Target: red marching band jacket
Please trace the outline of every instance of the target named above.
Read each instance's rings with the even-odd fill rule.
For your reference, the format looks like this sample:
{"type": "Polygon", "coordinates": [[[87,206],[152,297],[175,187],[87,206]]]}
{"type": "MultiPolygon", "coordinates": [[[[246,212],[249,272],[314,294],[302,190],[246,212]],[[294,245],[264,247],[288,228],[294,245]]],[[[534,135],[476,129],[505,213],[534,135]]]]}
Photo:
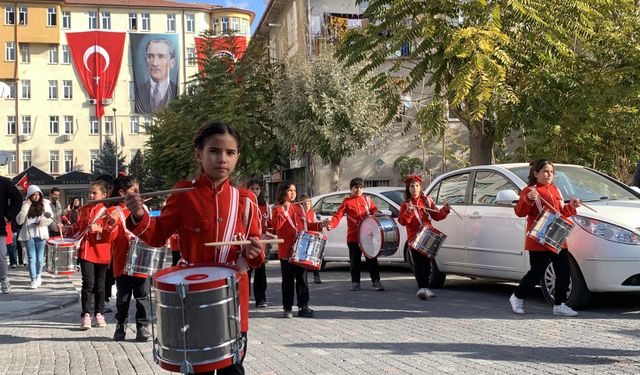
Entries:
{"type": "Polygon", "coordinates": [[[109,207],[109,213],[116,221],[114,232],[116,232],[114,241],[112,243],[112,253],[113,261],[112,268],[115,278],[123,274],[129,249],[130,240],[136,238],[126,227],[126,220],[130,214],[123,201],[118,205],[109,207]]]}
{"type": "Polygon", "coordinates": [[[379,211],[369,196],[364,195],[359,197],[351,196],[345,198],[335,214],[333,216],[329,224],[331,228],[335,228],[339,223],[343,215],[346,213],[347,217],[347,242],[358,242],[359,225],[362,220],[371,215],[379,211]]]}
{"type": "Polygon", "coordinates": [[[76,240],[80,240],[80,244],[78,248],[78,258],[88,261],[95,264],[109,264],[111,261],[111,244],[115,238],[117,231],[114,230],[114,226],[109,225],[109,218],[107,209],[101,202],[100,204],[83,206],[79,210],[77,223],[72,225],[69,229],[66,235],[76,237],[76,240]],[[102,233],[90,232],[90,227],[93,223],[102,226],[102,233]]]}
{"type": "Polygon", "coordinates": [[[440,221],[447,217],[449,210],[438,209],[430,197],[420,195],[419,197],[410,199],[411,204],[417,207],[408,210],[408,202],[406,201],[401,204],[400,211],[398,218],[398,223],[406,227],[407,235],[407,244],[411,243],[422,228],[426,226],[428,227],[432,227],[431,220],[440,221]],[[422,208],[428,208],[435,211],[428,211],[422,208]]]}
{"type": "MultiPolygon", "coordinates": [[[[285,211],[284,207],[280,206],[274,209],[272,215],[272,221],[277,237],[284,239],[284,243],[278,244],[278,259],[287,259],[292,256],[294,242],[295,243],[297,233],[305,230],[305,214],[302,208],[299,204],[291,204],[288,211],[285,211]]],[[[312,231],[320,231],[322,228],[320,223],[307,223],[307,230],[312,231]]]]}
{"type": "MultiPolygon", "coordinates": [[[[576,210],[568,204],[564,206],[564,200],[561,193],[553,183],[547,185],[537,184],[534,186],[528,186],[521,191],[519,200],[515,208],[515,212],[518,217],[522,217],[527,216],[526,232],[528,233],[543,209],[546,209],[555,212],[554,210],[549,208],[547,204],[543,202],[543,200],[549,203],[559,212],[564,216],[572,216],[576,214],[576,210]],[[532,189],[536,189],[541,198],[536,201],[532,201],[528,199],[527,195],[532,189]]],[[[526,235],[525,242],[525,250],[534,251],[551,251],[534,239],[526,235]]]]}
{"type": "MultiPolygon", "coordinates": [[[[228,179],[216,188],[213,181],[205,173],[196,180],[178,182],[173,188],[196,187],[191,191],[170,195],[159,217],[150,217],[146,211],[139,223],[134,223],[131,216],[127,220],[127,228],[150,246],[159,247],[164,246],[168,238],[176,232],[179,237],[181,256],[186,261],[192,264],[220,263],[234,266],[239,264],[241,248],[237,246],[209,247],[203,245],[208,242],[228,241],[237,237],[244,238],[261,236],[259,212],[254,194],[249,190],[232,187],[228,179]],[[231,212],[234,205],[237,212],[231,212]],[[231,204],[237,201],[237,205],[231,204]]],[[[241,277],[239,283],[241,326],[241,332],[248,332],[249,285],[246,270],[241,268],[241,277]]],[[[252,260],[242,257],[248,266],[254,268],[258,267],[265,261],[264,247],[261,254],[252,260]]]]}

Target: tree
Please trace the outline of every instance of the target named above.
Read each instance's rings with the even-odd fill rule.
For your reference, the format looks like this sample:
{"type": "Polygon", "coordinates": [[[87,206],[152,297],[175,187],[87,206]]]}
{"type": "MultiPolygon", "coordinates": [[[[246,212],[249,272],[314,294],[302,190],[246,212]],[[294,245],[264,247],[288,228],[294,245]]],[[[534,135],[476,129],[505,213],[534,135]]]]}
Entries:
{"type": "Polygon", "coordinates": [[[139,149],[134,156],[129,166],[129,174],[138,181],[141,186],[146,178],[146,169],[145,171],[143,156],[139,149]]]}
{"type": "Polygon", "coordinates": [[[359,67],[345,67],[334,58],[332,53],[325,52],[314,58],[303,57],[286,62],[274,82],[272,115],[273,121],[279,125],[278,137],[283,144],[296,147],[298,153],[308,153],[321,158],[323,163],[331,165],[333,172],[333,188],[337,190],[340,172],[339,167],[341,160],[354,155],[383,133],[387,127],[385,106],[367,82],[354,82],[359,67]]]}
{"type": "MultiPolygon", "coordinates": [[[[470,158],[473,165],[492,163],[494,139],[502,134],[498,121],[500,112],[504,107],[518,103],[518,82],[526,77],[529,71],[549,56],[567,56],[572,54],[572,46],[592,33],[592,22],[600,15],[594,8],[606,0],[537,0],[531,1],[509,0],[460,0],[404,1],[370,0],[363,16],[369,21],[362,30],[352,29],[342,41],[337,56],[349,66],[365,63],[358,78],[368,78],[375,86],[385,84],[387,75],[408,72],[404,81],[400,83],[403,92],[408,93],[423,82],[434,89],[432,98],[418,98],[428,103],[417,112],[417,123],[424,128],[425,133],[442,134],[449,109],[459,118],[469,131],[470,158]],[[389,57],[408,43],[413,44],[410,56],[389,62],[389,57]]],[[[357,0],[358,5],[365,0],[357,0]]]]}
{"type": "MultiPolygon", "coordinates": [[[[92,176],[97,177],[103,174],[107,174],[113,176],[117,175],[116,170],[116,146],[110,137],[106,137],[102,149],[99,153],[94,165],[92,176]]],[[[117,162],[118,172],[124,172],[128,169],[125,163],[125,158],[120,149],[117,154],[117,162]]]]}
{"type": "Polygon", "coordinates": [[[423,161],[418,158],[406,156],[401,156],[394,161],[394,166],[400,173],[401,178],[403,179],[409,175],[413,174],[423,169],[423,161]]]}

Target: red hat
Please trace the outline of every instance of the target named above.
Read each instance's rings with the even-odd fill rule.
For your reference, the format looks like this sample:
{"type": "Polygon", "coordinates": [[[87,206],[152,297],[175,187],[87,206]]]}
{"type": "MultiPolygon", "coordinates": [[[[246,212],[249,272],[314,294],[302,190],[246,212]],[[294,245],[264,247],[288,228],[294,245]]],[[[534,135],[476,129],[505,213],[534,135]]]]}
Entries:
{"type": "Polygon", "coordinates": [[[405,185],[409,185],[412,181],[416,181],[420,184],[424,183],[423,182],[423,180],[421,176],[419,175],[410,175],[406,177],[405,178],[403,181],[405,184],[405,185]]]}

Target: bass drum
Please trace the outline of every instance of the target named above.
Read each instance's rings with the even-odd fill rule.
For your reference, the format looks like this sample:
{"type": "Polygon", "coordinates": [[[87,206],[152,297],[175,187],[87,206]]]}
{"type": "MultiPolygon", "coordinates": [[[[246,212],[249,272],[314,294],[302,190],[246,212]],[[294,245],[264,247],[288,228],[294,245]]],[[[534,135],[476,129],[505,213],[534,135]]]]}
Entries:
{"type": "Polygon", "coordinates": [[[375,258],[379,256],[391,256],[397,251],[399,246],[400,236],[398,227],[393,219],[387,216],[369,216],[362,221],[359,226],[359,231],[358,242],[363,255],[368,258],[375,258]]]}

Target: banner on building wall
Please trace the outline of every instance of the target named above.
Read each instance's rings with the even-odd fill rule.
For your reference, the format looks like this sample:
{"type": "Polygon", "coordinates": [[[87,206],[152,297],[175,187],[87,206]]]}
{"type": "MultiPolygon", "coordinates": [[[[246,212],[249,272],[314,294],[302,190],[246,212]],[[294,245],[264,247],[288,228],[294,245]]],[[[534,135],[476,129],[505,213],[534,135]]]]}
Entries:
{"type": "Polygon", "coordinates": [[[96,116],[100,118],[104,115],[103,100],[112,98],[120,71],[124,46],[125,32],[96,30],[81,32],[65,32],[71,54],[78,74],[89,97],[95,101],[96,109],[96,116]]]}
{"type": "Polygon", "coordinates": [[[135,90],[135,109],[137,113],[152,113],[165,106],[178,95],[180,50],[178,35],[172,34],[144,34],[130,33],[130,40],[135,90]]]}
{"type": "Polygon", "coordinates": [[[222,36],[224,37],[206,38],[195,37],[195,40],[197,61],[199,70],[203,70],[202,62],[206,57],[208,53],[212,53],[213,56],[231,59],[234,63],[241,59],[247,48],[247,41],[246,37],[240,36],[222,36]]]}

